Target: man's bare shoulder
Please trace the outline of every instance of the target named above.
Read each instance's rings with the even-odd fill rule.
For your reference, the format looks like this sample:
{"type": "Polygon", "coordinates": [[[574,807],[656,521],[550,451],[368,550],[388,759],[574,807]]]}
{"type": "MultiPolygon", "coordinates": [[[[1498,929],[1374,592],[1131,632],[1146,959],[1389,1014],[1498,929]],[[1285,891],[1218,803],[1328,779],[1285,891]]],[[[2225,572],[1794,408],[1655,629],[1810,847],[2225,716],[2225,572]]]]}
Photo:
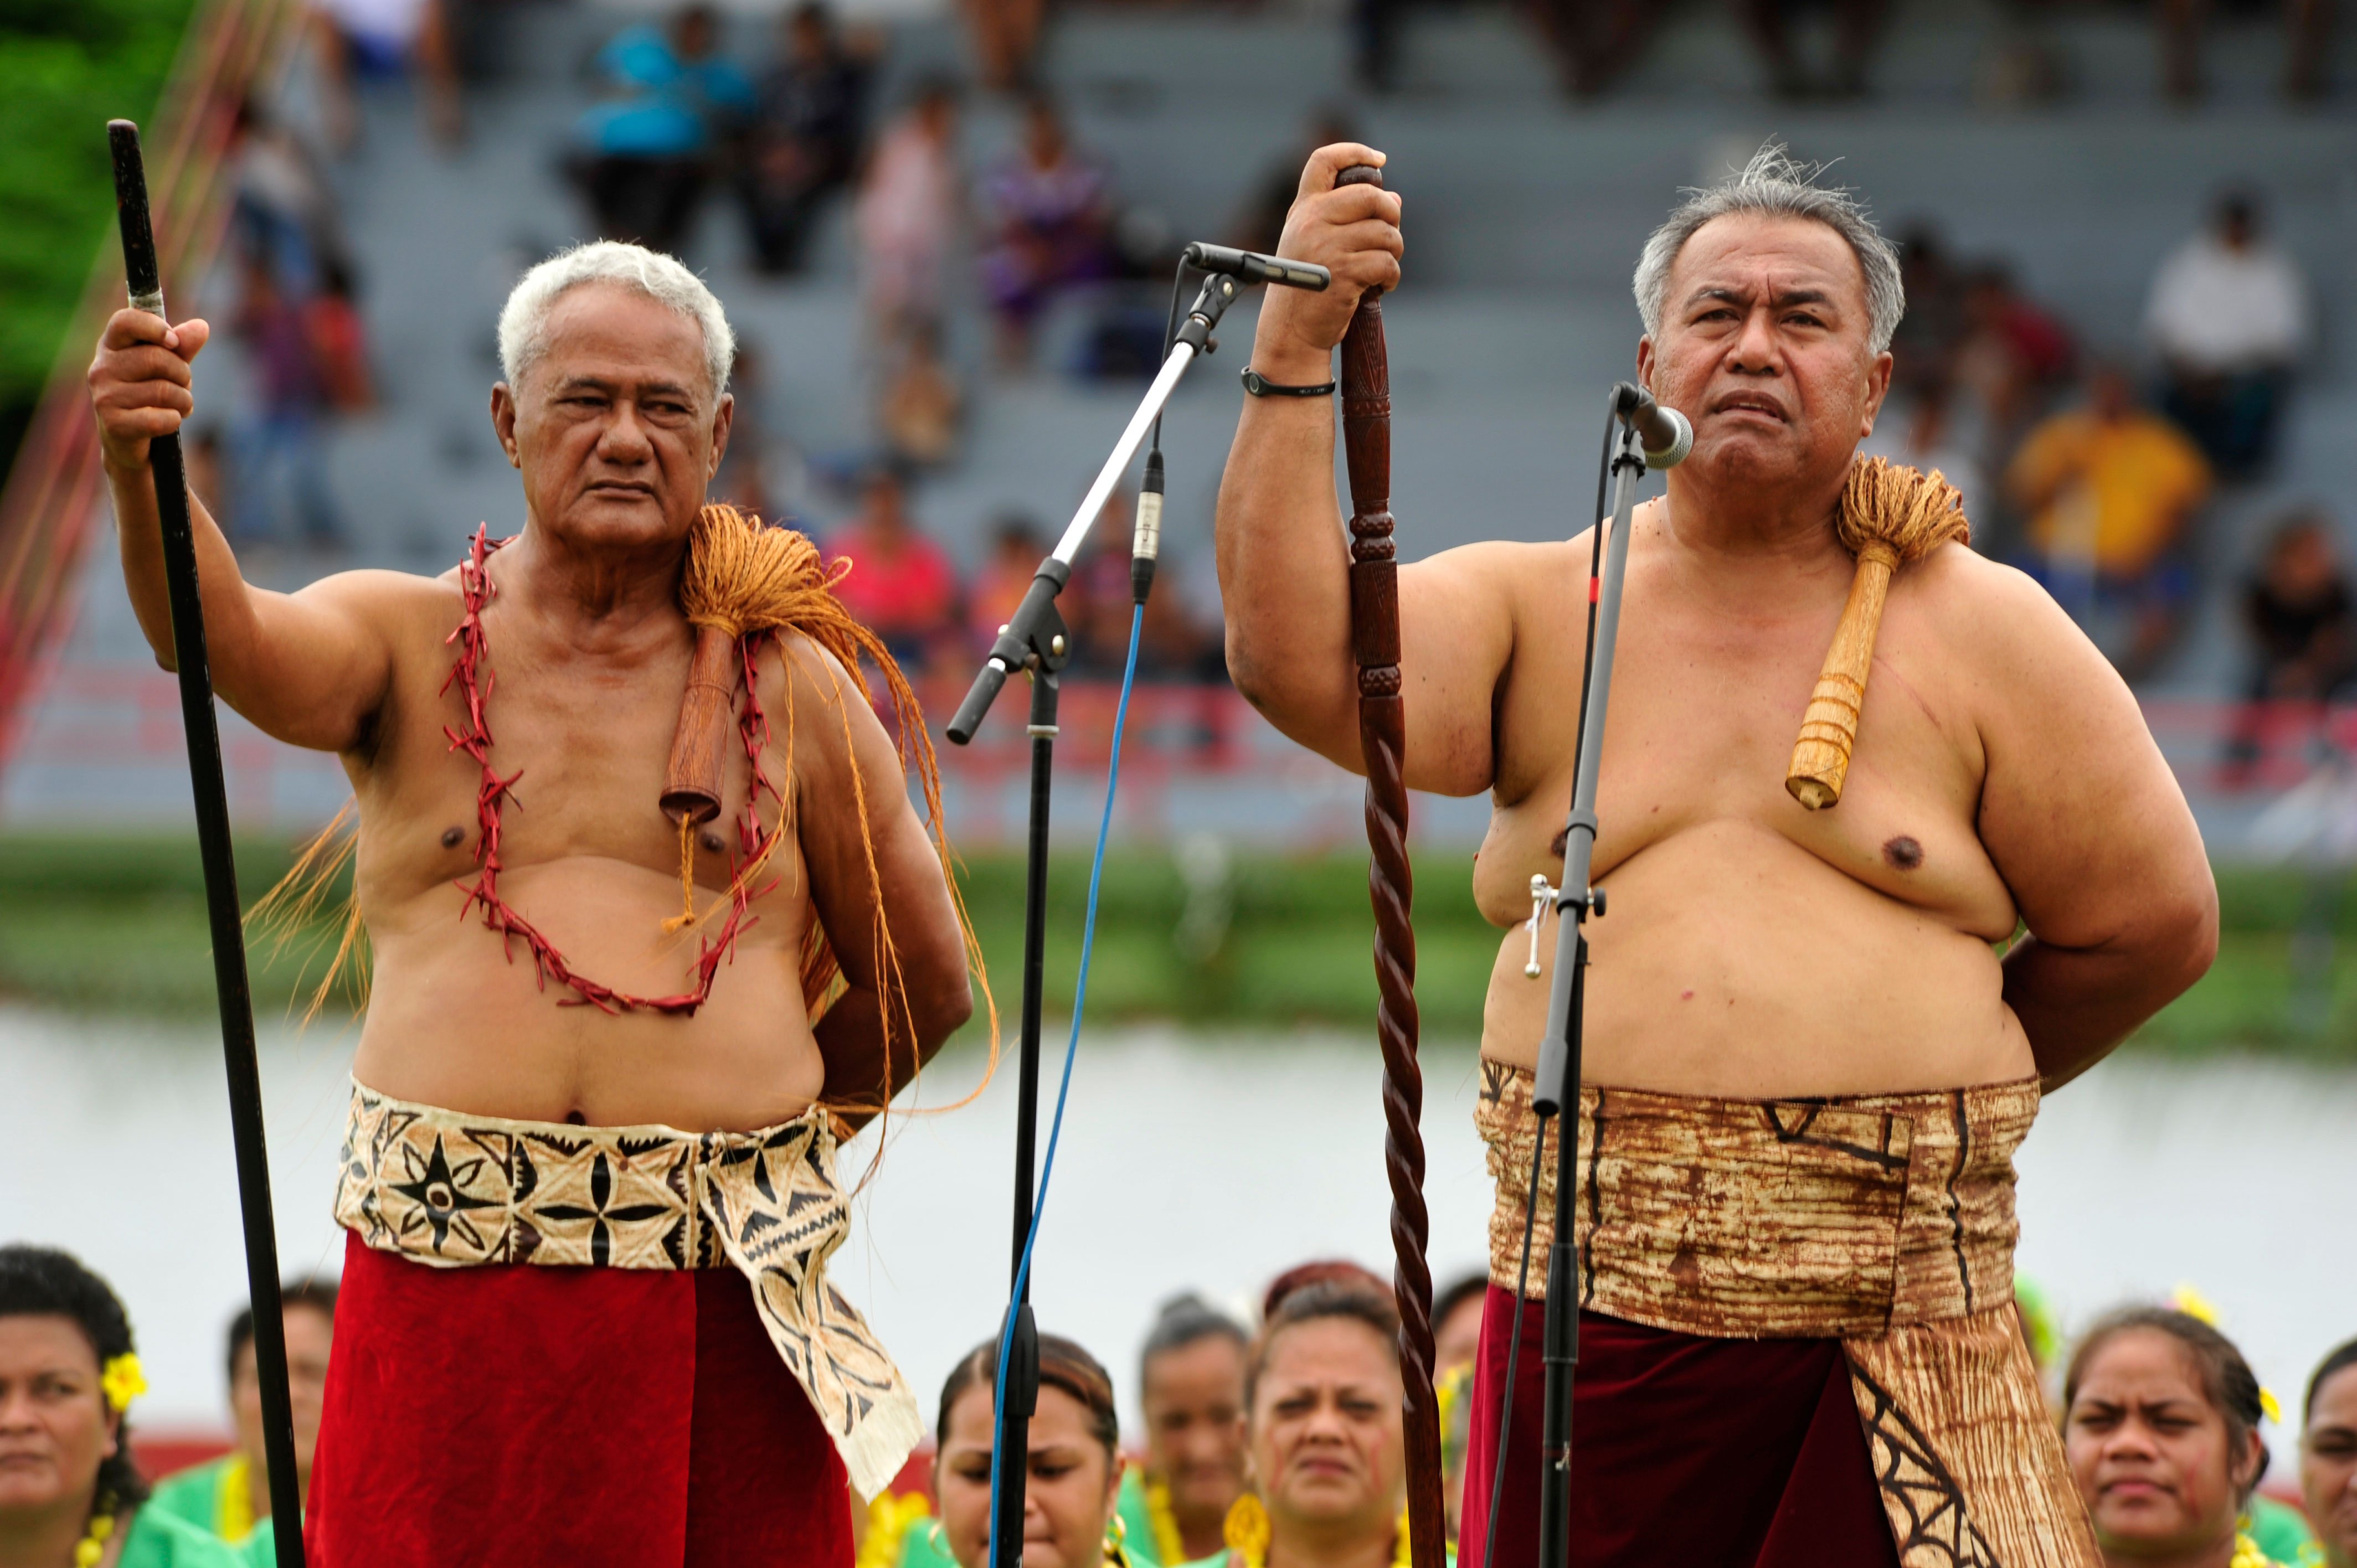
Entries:
{"type": "Polygon", "coordinates": [[[2001,742],[1989,752],[1993,763],[2018,753],[2022,744],[2086,745],[2095,736],[2141,733],[2144,724],[2135,698],[2112,665],[2043,587],[2022,572],[1951,542],[1903,572],[1893,596],[1895,606],[1903,595],[1910,616],[1921,617],[1952,684],[1985,742],[2001,742]]]}
{"type": "Polygon", "coordinates": [[[350,570],[322,577],[296,591],[292,598],[376,622],[388,629],[416,617],[433,615],[455,618],[464,607],[456,566],[436,576],[375,568],[350,570]]]}

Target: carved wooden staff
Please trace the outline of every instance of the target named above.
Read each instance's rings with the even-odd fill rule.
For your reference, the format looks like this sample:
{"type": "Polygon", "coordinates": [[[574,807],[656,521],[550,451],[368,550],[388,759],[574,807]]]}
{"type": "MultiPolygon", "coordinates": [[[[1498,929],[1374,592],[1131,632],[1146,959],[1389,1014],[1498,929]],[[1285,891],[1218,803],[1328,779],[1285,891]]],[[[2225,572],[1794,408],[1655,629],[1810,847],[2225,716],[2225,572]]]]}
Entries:
{"type": "MultiPolygon", "coordinates": [[[[1351,604],[1360,731],[1368,779],[1364,817],[1371,848],[1370,889],[1376,925],[1374,957],[1380,995],[1377,1022],[1383,1060],[1386,1169],[1393,1195],[1394,1287],[1400,1320],[1398,1353],[1405,1391],[1404,1420],[1411,1551],[1414,1568],[1444,1568],[1446,1536],[1437,1406],[1433,1380],[1432,1290],[1426,1254],[1428,1216],[1422,1191],[1426,1160],[1419,1127],[1422,1097],[1412,918],[1412,877],[1406,845],[1408,802],[1403,766],[1405,734],[1393,518],[1389,510],[1390,416],[1387,359],[1379,292],[1371,288],[1362,297],[1340,347],[1342,423],[1352,507],[1351,604]]],[[[1361,165],[1342,171],[1336,184],[1382,184],[1376,168],[1361,165]]]]}

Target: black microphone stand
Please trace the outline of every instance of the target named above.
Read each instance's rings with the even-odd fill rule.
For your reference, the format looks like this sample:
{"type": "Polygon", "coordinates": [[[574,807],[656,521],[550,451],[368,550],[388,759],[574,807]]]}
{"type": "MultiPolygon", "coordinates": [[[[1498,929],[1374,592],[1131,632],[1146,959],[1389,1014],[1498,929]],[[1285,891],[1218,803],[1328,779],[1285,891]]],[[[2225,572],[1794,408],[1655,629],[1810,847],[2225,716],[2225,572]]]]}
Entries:
{"type": "MultiPolygon", "coordinates": [[[[1022,670],[1032,681],[1027,731],[1031,740],[1022,999],[1020,1015],[1010,1314],[1015,1323],[1006,1355],[1006,1388],[995,1413],[994,1464],[999,1475],[996,1509],[990,1533],[990,1568],[1020,1568],[1028,1471],[1028,1430],[1038,1392],[1038,1345],[1026,1262],[1035,1209],[1036,1153],[1052,757],[1058,729],[1059,676],[1072,652],[1070,636],[1056,602],[1092,526],[1191,362],[1215,349],[1212,330],[1241,289],[1230,273],[1211,272],[1171,341],[1166,360],[1053,552],[1046,558],[946,731],[952,742],[969,745],[1009,674],[1022,670]]],[[[1131,581],[1135,604],[1143,605],[1152,582],[1164,478],[1157,443],[1149,457],[1138,512],[1131,581]]]]}
{"type": "Polygon", "coordinates": [[[1612,411],[1620,424],[1609,463],[1615,491],[1587,657],[1575,781],[1559,886],[1534,888],[1539,898],[1551,898],[1559,921],[1547,1022],[1534,1079],[1533,1105],[1544,1140],[1546,1121],[1558,1118],[1553,1240],[1547,1262],[1544,1341],[1544,1381],[1539,1568],[1562,1568],[1568,1562],[1574,1379],[1578,1353],[1577,1250],[1574,1233],[1585,977],[1588,955],[1585,919],[1605,915],[1605,895],[1589,882],[1598,823],[1595,811],[1602,743],[1636,490],[1647,467],[1636,415],[1645,401],[1637,389],[1623,383],[1614,389],[1612,411]]]}

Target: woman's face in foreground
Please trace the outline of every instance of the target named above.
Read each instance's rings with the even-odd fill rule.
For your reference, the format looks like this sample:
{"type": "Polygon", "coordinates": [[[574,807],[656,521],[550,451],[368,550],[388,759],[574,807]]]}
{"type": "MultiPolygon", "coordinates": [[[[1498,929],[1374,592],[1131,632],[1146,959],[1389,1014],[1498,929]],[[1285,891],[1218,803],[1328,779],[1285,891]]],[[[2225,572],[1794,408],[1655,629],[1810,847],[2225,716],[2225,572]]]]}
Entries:
{"type": "Polygon", "coordinates": [[[2357,1366],[2336,1372],[2319,1388],[2306,1420],[2301,1446],[2300,1484],[2305,1510],[2332,1568],[2357,1568],[2357,1366]]]}
{"type": "Polygon", "coordinates": [[[1305,1528],[1326,1539],[1357,1532],[1391,1541],[1403,1496],[1402,1387],[1391,1343],[1370,1326],[1352,1318],[1329,1317],[1284,1328],[1272,1344],[1254,1391],[1250,1434],[1251,1459],[1277,1537],[1305,1528]]]}
{"type": "Polygon", "coordinates": [[[0,1518],[68,1508],[79,1511],[89,1508],[101,1462],[116,1453],[116,1420],[105,1404],[95,1350],[75,1320],[57,1314],[0,1316],[0,1518]]]}
{"type": "MultiPolygon", "coordinates": [[[[1085,1405],[1059,1387],[1042,1384],[1028,1431],[1029,1460],[1022,1558],[1026,1568],[1100,1568],[1104,1553],[1103,1544],[1120,1477],[1095,1434],[1085,1405]]],[[[984,1382],[963,1391],[952,1409],[944,1444],[935,1465],[935,1487],[944,1540],[961,1568],[984,1568],[989,1556],[991,1462],[995,1434],[992,1389],[984,1382]]]]}
{"type": "Polygon", "coordinates": [[[2064,1423],[2068,1461],[2107,1560],[2115,1563],[2147,1557],[2186,1553],[2233,1537],[2244,1487],[2257,1465],[2257,1437],[2249,1434],[2238,1452],[2232,1444],[2224,1416],[2207,1401],[2190,1351],[2161,1329],[2124,1329],[2103,1343],[2086,1368],[2064,1423]]]}

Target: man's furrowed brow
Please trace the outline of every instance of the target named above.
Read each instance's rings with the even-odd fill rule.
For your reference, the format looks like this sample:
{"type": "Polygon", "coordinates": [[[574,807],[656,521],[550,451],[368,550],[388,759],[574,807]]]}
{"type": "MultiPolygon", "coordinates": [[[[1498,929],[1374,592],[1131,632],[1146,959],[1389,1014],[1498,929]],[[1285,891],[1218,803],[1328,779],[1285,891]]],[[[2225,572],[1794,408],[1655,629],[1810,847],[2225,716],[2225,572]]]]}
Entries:
{"type": "MultiPolygon", "coordinates": [[[[1831,306],[1838,304],[1831,291],[1813,286],[1800,285],[1775,287],[1770,297],[1770,306],[1778,307],[1799,306],[1831,306]]],[[[1719,284],[1700,285],[1687,297],[1688,307],[1706,302],[1748,306],[1756,296],[1754,290],[1741,285],[1719,284]]]]}
{"type": "Polygon", "coordinates": [[[698,394],[688,383],[666,378],[635,379],[630,377],[577,373],[562,378],[552,391],[557,395],[581,391],[612,394],[627,389],[641,397],[664,395],[694,403],[698,394]]]}

